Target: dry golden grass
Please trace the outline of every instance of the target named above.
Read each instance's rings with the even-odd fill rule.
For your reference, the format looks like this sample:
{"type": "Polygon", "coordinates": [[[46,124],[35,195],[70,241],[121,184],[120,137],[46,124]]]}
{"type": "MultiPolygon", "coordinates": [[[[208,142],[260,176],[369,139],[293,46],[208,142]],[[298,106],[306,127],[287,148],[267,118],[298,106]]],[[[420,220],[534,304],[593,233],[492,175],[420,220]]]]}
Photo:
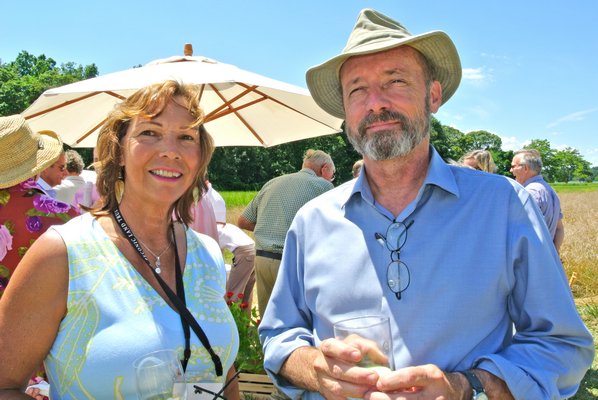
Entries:
{"type": "Polygon", "coordinates": [[[582,192],[559,193],[564,217],[565,239],[561,249],[561,258],[569,280],[575,274],[571,287],[575,297],[580,299],[598,296],[598,191],[582,192]]]}

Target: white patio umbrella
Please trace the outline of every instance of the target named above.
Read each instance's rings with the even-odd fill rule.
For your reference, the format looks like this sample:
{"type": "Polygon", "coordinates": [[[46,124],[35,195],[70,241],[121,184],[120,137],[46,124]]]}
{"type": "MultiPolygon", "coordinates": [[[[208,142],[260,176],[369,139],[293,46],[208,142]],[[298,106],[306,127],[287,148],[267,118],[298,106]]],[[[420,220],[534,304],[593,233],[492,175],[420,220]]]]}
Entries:
{"type": "Polygon", "coordinates": [[[332,134],[340,131],[341,121],[325,112],[315,103],[306,89],[259,75],[239,68],[204,57],[193,57],[186,47],[185,56],[176,56],[151,62],[144,66],[108,74],[45,91],[23,114],[34,130],[48,129],[57,132],[65,143],[74,147],[95,147],[99,130],[113,106],[143,86],[171,79],[202,85],[202,94],[200,103],[206,115],[206,127],[214,139],[216,146],[260,146],[267,147],[302,139],[332,134]]]}

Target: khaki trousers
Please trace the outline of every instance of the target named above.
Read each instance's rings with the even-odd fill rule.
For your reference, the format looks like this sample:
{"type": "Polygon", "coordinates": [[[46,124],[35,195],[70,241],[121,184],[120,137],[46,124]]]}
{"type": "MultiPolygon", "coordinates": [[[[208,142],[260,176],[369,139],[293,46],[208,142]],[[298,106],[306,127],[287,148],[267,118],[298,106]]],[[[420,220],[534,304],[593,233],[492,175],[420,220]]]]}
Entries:
{"type": "Polygon", "coordinates": [[[273,289],[277,276],[281,261],[274,259],[265,257],[257,256],[255,260],[256,281],[257,287],[258,304],[260,315],[263,317],[273,289]]]}

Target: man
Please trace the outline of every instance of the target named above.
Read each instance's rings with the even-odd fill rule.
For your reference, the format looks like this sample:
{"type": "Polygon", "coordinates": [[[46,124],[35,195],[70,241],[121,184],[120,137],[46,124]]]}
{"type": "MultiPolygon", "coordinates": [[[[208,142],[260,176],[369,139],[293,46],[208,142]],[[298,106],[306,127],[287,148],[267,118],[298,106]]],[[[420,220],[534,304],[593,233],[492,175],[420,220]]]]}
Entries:
{"type": "Polygon", "coordinates": [[[307,84],[316,102],[331,114],[345,119],[347,136],[365,161],[360,176],[315,199],[298,212],[288,232],[279,274],[268,308],[259,328],[265,352],[265,370],[291,398],[358,398],[379,399],[400,398],[444,399],[540,399],[573,396],[594,356],[593,340],[576,311],[567,280],[553,247],[545,245],[548,233],[528,193],[511,180],[497,175],[473,173],[470,169],[447,165],[429,143],[430,117],[457,90],[461,74],[460,58],[450,38],[441,31],[412,36],[400,23],[372,10],[363,10],[341,55],[307,71],[307,84]],[[371,345],[354,336],[349,342],[334,339],[333,323],[347,318],[379,314],[390,318],[395,370],[386,374],[355,365],[368,354],[371,345]]]}
{"type": "Polygon", "coordinates": [[[308,149],[304,156],[302,167],[300,171],[274,178],[266,183],[238,218],[238,226],[243,229],[254,231],[256,250],[255,268],[258,300],[258,307],[261,315],[264,315],[278,272],[286,233],[296,213],[304,204],[323,193],[333,188],[332,180],[334,179],[335,167],[330,155],[320,150],[308,149]]]}
{"type": "Polygon", "coordinates": [[[38,186],[48,195],[53,198],[56,198],[56,190],[52,187],[60,184],[63,178],[67,176],[66,165],[66,157],[64,151],[63,151],[55,162],[50,166],[40,173],[39,177],[37,181],[38,186]]]}
{"type": "Polygon", "coordinates": [[[78,203],[75,203],[75,197],[78,191],[83,192],[86,183],[84,179],[81,175],[84,167],[84,163],[80,154],[74,150],[68,150],[64,153],[65,161],[66,175],[58,185],[53,186],[56,195],[55,196],[56,199],[71,205],[77,210],[79,211],[78,203]]]}
{"type": "Polygon", "coordinates": [[[514,176],[517,182],[524,186],[538,205],[552,237],[554,245],[559,253],[564,237],[564,226],[562,220],[563,217],[558,196],[552,187],[546,182],[541,174],[542,164],[541,154],[536,149],[524,149],[515,152],[510,171],[514,176]]]}
{"type": "Polygon", "coordinates": [[[213,207],[217,226],[218,240],[221,249],[228,249],[233,255],[233,263],[226,284],[226,289],[227,293],[233,293],[232,300],[234,301],[241,300],[248,304],[247,312],[251,312],[252,298],[253,289],[255,282],[255,271],[254,267],[255,259],[255,241],[237,226],[227,222],[226,212],[226,204],[224,199],[213,187],[209,181],[206,182],[208,189],[205,195],[213,207]],[[242,299],[237,296],[242,293],[242,299]]]}

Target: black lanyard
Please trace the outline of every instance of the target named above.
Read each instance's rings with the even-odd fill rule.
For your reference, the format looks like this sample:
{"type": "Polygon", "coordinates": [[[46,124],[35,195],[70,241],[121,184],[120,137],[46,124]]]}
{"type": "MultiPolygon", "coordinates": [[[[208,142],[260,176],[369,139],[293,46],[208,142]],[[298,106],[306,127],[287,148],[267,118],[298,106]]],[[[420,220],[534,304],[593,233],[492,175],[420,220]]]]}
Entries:
{"type": "Polygon", "coordinates": [[[176,288],[178,295],[174,293],[157,272],[152,268],[148,259],[132,231],[129,227],[117,206],[112,212],[118,225],[125,236],[150,268],[162,288],[176,308],[180,316],[185,336],[185,345],[184,358],[181,362],[184,370],[185,370],[191,354],[190,347],[190,326],[210,355],[215,367],[217,377],[223,375],[223,369],[221,361],[218,355],[214,352],[204,331],[190,312],[186,306],[184,287],[178,254],[178,249],[176,243],[176,239],[173,224],[171,227],[173,235],[175,254],[175,268],[176,288]]]}

